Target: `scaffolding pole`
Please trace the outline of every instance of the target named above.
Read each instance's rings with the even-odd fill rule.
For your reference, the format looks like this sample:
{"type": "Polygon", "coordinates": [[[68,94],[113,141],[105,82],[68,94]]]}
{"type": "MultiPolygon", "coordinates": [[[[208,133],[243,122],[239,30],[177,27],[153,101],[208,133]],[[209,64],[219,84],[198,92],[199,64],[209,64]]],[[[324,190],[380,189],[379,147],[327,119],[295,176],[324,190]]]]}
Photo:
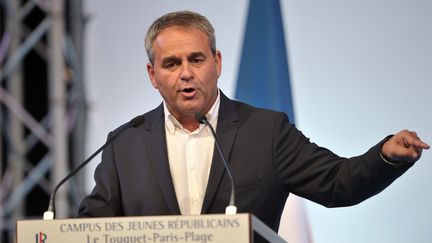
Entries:
{"type": "MultiPolygon", "coordinates": [[[[66,88],[64,76],[65,68],[63,54],[64,32],[64,16],[63,12],[64,4],[63,0],[53,0],[50,11],[50,17],[52,21],[51,27],[49,33],[49,70],[49,102],[52,118],[52,132],[54,143],[52,150],[53,162],[53,179],[54,185],[61,181],[66,175],[68,165],[66,125],[66,113],[65,109],[66,105],[66,88]]],[[[68,216],[68,202],[66,186],[58,191],[56,199],[57,218],[64,218],[68,216]]]]}
{"type": "MultiPolygon", "coordinates": [[[[33,191],[37,187],[38,193],[42,192],[45,199],[56,184],[65,176],[69,169],[84,158],[84,144],[87,106],[83,82],[83,43],[84,22],[82,0],[0,0],[0,9],[4,15],[0,15],[0,23],[5,23],[4,30],[0,31],[0,151],[0,243],[12,243],[15,239],[15,220],[28,217],[27,209],[35,207],[27,198],[34,198],[33,191]],[[32,65],[27,58],[31,52],[47,67],[45,83],[48,103],[44,117],[35,117],[33,111],[27,109],[25,90],[27,84],[39,79],[26,74],[27,68],[32,65]],[[30,154],[36,151],[38,155],[36,161],[30,154]],[[34,18],[35,14],[40,18],[34,18]]],[[[73,215],[84,190],[83,180],[76,180],[72,191],[64,187],[57,193],[56,209],[57,218],[65,218],[73,215]]],[[[45,208],[39,212],[41,216],[45,208]]]]}

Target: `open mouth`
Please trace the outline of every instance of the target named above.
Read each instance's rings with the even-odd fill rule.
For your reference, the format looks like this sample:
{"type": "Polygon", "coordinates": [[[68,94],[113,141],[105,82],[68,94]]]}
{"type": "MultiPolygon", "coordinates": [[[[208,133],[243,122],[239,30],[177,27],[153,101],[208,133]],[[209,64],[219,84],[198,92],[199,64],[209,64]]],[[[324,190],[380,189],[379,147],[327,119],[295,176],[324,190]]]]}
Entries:
{"type": "Polygon", "coordinates": [[[190,88],[184,88],[180,90],[180,92],[182,95],[184,97],[188,99],[193,99],[195,97],[196,93],[197,90],[194,88],[188,87],[190,88]]]}
{"type": "Polygon", "coordinates": [[[182,92],[189,93],[191,93],[196,90],[193,88],[184,88],[186,89],[182,89],[182,92]]]}

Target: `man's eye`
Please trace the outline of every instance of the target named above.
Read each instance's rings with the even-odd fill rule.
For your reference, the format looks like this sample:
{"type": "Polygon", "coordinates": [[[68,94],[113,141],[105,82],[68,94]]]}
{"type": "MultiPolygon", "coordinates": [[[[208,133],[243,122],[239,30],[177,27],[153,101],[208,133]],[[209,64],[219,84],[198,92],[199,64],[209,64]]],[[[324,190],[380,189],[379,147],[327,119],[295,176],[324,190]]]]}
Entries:
{"type": "Polygon", "coordinates": [[[194,58],[189,61],[192,63],[200,63],[204,61],[202,58],[194,58]]]}
{"type": "Polygon", "coordinates": [[[177,65],[176,64],[175,62],[169,62],[164,64],[164,68],[173,68],[177,65]]]}

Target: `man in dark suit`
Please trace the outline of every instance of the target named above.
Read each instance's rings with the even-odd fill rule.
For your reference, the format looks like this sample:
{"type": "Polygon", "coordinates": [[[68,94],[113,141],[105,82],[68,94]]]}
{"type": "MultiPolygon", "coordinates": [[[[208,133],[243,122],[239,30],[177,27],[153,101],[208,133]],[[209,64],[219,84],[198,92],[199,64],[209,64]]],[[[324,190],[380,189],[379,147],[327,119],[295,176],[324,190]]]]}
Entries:
{"type": "Polygon", "coordinates": [[[207,127],[199,123],[195,118],[196,113],[206,114],[210,123],[214,125],[235,177],[238,212],[252,213],[273,229],[277,231],[284,204],[290,192],[328,207],[348,206],[356,204],[380,192],[401,175],[420,158],[422,150],[430,148],[413,132],[405,130],[384,139],[364,154],[353,158],[343,158],[311,142],[291,124],[285,114],[253,107],[227,98],[217,87],[217,81],[221,71],[221,53],[217,50],[213,28],[206,18],[196,13],[184,11],[167,14],[156,20],[147,32],[145,43],[149,61],[147,68],[152,84],[160,93],[165,101],[159,107],[143,115],[144,122],[140,126],[128,128],[103,152],[102,159],[95,172],[96,185],[92,193],[84,199],[80,206],[79,215],[85,217],[154,215],[223,213],[229,200],[230,183],[219,154],[215,151],[213,138],[207,127]]]}

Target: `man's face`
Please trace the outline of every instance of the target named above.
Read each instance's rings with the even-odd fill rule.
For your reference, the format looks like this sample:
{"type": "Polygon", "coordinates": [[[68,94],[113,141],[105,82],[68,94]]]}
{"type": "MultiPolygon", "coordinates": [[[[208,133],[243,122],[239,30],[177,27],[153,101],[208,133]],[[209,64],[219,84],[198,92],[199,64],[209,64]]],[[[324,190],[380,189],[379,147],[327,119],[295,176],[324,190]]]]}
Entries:
{"type": "Polygon", "coordinates": [[[153,44],[154,56],[153,65],[148,63],[147,68],[153,86],[158,90],[165,101],[169,110],[180,122],[185,118],[194,117],[196,112],[207,113],[213,104],[217,96],[217,80],[221,72],[221,55],[219,51],[214,56],[211,51],[208,38],[206,34],[198,29],[177,27],[173,26],[165,29],[158,34],[153,44]]]}

